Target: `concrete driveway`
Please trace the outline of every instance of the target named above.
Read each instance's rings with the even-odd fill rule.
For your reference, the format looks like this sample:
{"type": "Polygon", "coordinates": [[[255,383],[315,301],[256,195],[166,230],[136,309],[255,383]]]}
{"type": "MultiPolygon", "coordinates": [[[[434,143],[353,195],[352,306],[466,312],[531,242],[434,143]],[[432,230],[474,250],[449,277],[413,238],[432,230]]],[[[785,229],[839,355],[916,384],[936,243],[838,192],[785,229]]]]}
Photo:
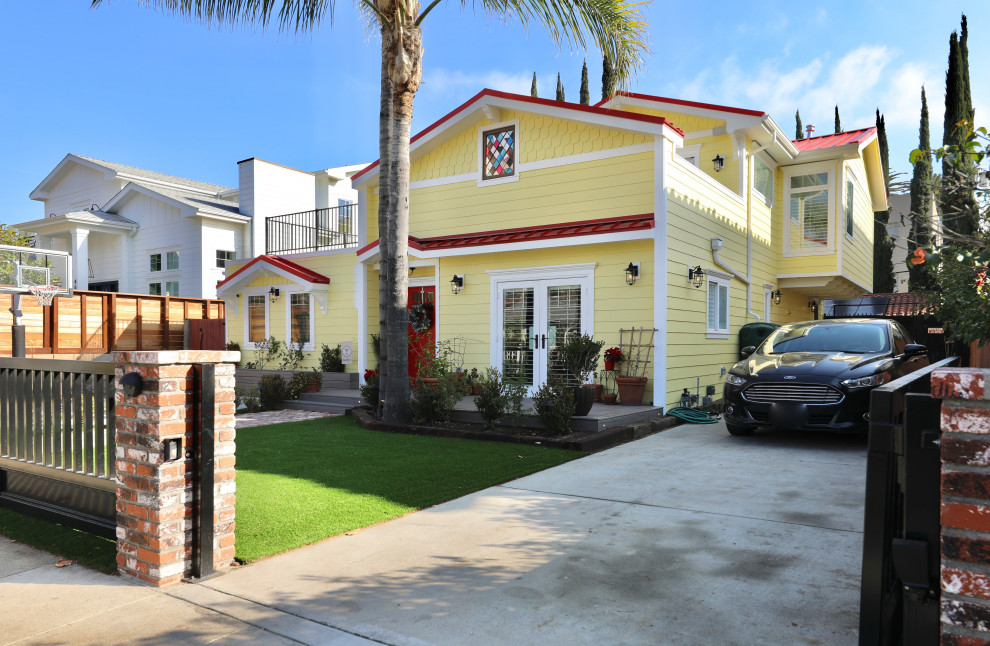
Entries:
{"type": "Polygon", "coordinates": [[[260,612],[282,611],[302,621],[384,644],[613,644],[851,644],[857,635],[866,438],[762,432],[751,438],[732,438],[721,425],[686,425],[399,519],[254,564],[202,584],[181,586],[170,594],[233,617],[251,607],[260,612]]]}
{"type": "Polygon", "coordinates": [[[57,568],[54,556],[0,539],[0,644],[140,644],[146,646],[217,643],[258,645],[315,644],[330,646],[407,645],[547,645],[850,644],[856,642],[866,447],[864,438],[762,432],[751,438],[733,438],[720,425],[683,426],[358,532],[272,558],[198,584],[184,584],[161,591],[75,566],[57,568]]]}

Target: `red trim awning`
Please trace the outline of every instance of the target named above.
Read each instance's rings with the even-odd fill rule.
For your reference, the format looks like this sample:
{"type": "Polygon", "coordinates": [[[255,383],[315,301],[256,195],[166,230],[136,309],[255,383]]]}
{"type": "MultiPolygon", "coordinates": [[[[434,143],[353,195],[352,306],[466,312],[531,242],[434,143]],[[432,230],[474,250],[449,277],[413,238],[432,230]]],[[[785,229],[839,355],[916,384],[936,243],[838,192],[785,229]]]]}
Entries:
{"type": "Polygon", "coordinates": [[[861,129],[833,134],[791,141],[800,152],[822,149],[850,144],[860,144],[870,139],[876,132],[876,127],[870,127],[861,129]]]}
{"type": "Polygon", "coordinates": [[[275,255],[269,255],[265,254],[256,257],[222,281],[217,284],[217,288],[231,281],[246,271],[257,263],[262,262],[267,263],[277,268],[290,273],[295,276],[307,282],[317,284],[329,284],[330,279],[325,276],[293,262],[275,255]]]}
{"type": "MultiPolygon", "coordinates": [[[[424,251],[444,250],[548,240],[594,235],[647,230],[654,228],[654,213],[632,215],[547,225],[543,225],[423,238],[409,236],[409,249],[424,251]]],[[[378,246],[380,242],[376,241],[357,251],[358,256],[362,255],[378,246]]]]}

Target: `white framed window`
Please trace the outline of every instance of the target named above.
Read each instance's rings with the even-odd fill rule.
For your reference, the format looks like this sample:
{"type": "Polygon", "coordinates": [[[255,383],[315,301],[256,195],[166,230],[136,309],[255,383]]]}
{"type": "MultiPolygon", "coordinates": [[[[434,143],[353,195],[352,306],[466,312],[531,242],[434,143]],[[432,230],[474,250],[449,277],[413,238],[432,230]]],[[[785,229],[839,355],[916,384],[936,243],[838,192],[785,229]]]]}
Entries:
{"type": "Polygon", "coordinates": [[[487,125],[478,128],[478,186],[489,186],[518,180],[519,140],[519,120],[514,120],[505,122],[487,125]]]}
{"type": "Polygon", "coordinates": [[[149,272],[158,272],[162,270],[162,254],[156,253],[150,255],[149,260],[149,272]]]}
{"type": "Polygon", "coordinates": [[[706,269],[707,283],[707,297],[706,330],[707,338],[727,339],[729,335],[729,325],[730,293],[731,277],[712,269],[706,269]]]}
{"type": "Polygon", "coordinates": [[[774,171],[759,155],[755,155],[753,160],[754,176],[754,189],[768,206],[772,206],[773,202],[774,186],[774,171]]]}
{"type": "Polygon", "coordinates": [[[294,344],[302,342],[302,350],[314,350],[313,335],[313,329],[314,321],[311,296],[307,293],[290,293],[287,300],[289,309],[288,314],[288,328],[286,337],[294,344]]]}
{"type": "Polygon", "coordinates": [[[168,251],[166,254],[166,270],[175,270],[179,269],[179,255],[177,251],[168,251]]]}
{"type": "Polygon", "coordinates": [[[245,317],[245,337],[249,343],[260,342],[266,341],[269,335],[268,330],[268,297],[265,293],[260,295],[247,295],[247,314],[245,317]]]}
{"type": "Polygon", "coordinates": [[[846,179],[845,212],[845,231],[847,236],[852,240],[854,233],[854,183],[850,174],[846,179]]]}
{"type": "Polygon", "coordinates": [[[677,151],[677,154],[689,163],[700,169],[700,151],[703,144],[696,144],[692,145],[685,145],[677,151]]]}
{"type": "Polygon", "coordinates": [[[149,283],[148,288],[148,294],[153,295],[162,295],[162,285],[159,281],[154,283],[149,283]]]}
{"type": "Polygon", "coordinates": [[[835,218],[833,180],[834,169],[830,164],[813,164],[786,169],[785,174],[784,241],[783,256],[801,256],[833,253],[835,249],[834,231],[835,227],[835,218]]]}
{"type": "Polygon", "coordinates": [[[216,268],[225,268],[227,263],[235,258],[235,252],[226,250],[216,250],[216,268]]]}
{"type": "Polygon", "coordinates": [[[179,281],[166,281],[165,286],[165,294],[169,296],[179,296],[179,281]]]}

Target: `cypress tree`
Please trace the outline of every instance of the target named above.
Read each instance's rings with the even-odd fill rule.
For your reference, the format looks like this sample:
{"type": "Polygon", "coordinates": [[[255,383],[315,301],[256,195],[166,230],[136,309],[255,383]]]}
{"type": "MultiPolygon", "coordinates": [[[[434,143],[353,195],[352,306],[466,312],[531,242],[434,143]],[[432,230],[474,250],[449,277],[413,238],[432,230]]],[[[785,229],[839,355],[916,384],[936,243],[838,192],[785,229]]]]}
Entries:
{"type": "MultiPolygon", "coordinates": [[[[927,100],[924,87],[922,87],[921,100],[922,104],[919,131],[919,149],[922,153],[915,162],[910,187],[910,205],[911,231],[908,242],[909,250],[908,260],[913,256],[915,247],[929,247],[931,228],[930,216],[932,203],[932,163],[927,100]]],[[[933,283],[927,264],[917,265],[909,264],[909,291],[917,291],[930,288],[933,283]]]]}
{"type": "Polygon", "coordinates": [[[603,58],[602,87],[602,100],[606,99],[612,96],[615,92],[616,80],[613,67],[609,58],[606,54],[603,58]]]}
{"type": "Polygon", "coordinates": [[[795,140],[800,140],[804,139],[803,124],[798,110],[795,115],[796,121],[796,125],[795,140]]]}
{"type": "MultiPolygon", "coordinates": [[[[947,155],[942,158],[942,189],[939,193],[939,206],[945,227],[953,232],[965,235],[971,235],[976,232],[979,221],[978,209],[971,188],[975,181],[974,161],[967,155],[947,155]]],[[[942,145],[964,148],[968,129],[960,123],[969,119],[972,108],[966,104],[966,86],[962,53],[957,33],[953,32],[950,37],[950,51],[946,75],[945,108],[942,145]]]]}
{"type": "Polygon", "coordinates": [[[537,86],[537,81],[536,72],[534,71],[532,80],[531,89],[531,97],[538,97],[537,86]]]}
{"type": "MultiPolygon", "coordinates": [[[[874,243],[873,288],[874,293],[891,293],[895,291],[896,285],[893,263],[893,251],[894,245],[889,236],[887,228],[890,211],[875,212],[874,223],[874,243]]],[[[877,108],[876,117],[877,134],[885,185],[885,190],[889,196],[889,152],[884,119],[877,108]]]]}
{"type": "Polygon", "coordinates": [[[962,14],[961,21],[961,34],[959,44],[963,86],[963,102],[967,117],[966,117],[971,127],[975,127],[974,124],[975,113],[972,100],[968,59],[968,27],[966,14],[962,14]]]}
{"type": "Polygon", "coordinates": [[[585,59],[582,67],[580,93],[580,103],[583,105],[590,105],[590,101],[589,84],[587,67],[585,59]]]}
{"type": "Polygon", "coordinates": [[[834,112],[834,131],[836,135],[842,132],[841,126],[838,106],[836,104],[834,112]]]}
{"type": "Polygon", "coordinates": [[[565,101],[565,95],[563,86],[560,77],[560,73],[558,73],[557,81],[556,96],[556,101],[565,101]]]}

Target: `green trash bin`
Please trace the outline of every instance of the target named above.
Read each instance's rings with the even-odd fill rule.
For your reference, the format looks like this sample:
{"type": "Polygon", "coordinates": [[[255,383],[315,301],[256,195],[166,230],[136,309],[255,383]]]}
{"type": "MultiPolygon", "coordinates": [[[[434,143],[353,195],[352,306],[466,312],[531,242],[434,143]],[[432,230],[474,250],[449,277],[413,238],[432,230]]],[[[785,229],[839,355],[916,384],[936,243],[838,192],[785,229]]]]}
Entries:
{"type": "Polygon", "coordinates": [[[757,346],[774,330],[780,326],[778,324],[765,322],[754,322],[743,325],[739,332],[739,344],[740,356],[742,357],[742,349],[749,346],[757,346]]]}

